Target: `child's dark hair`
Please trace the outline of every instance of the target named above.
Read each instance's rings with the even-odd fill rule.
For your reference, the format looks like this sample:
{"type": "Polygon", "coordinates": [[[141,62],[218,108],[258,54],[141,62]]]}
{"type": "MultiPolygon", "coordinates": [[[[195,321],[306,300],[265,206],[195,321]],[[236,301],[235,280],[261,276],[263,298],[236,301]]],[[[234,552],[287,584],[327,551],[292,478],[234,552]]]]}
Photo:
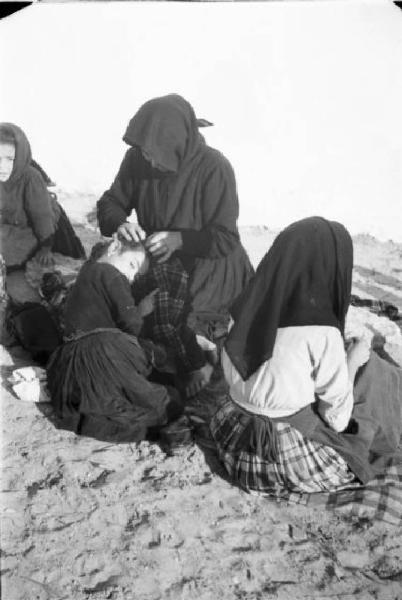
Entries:
{"type": "MultiPolygon", "coordinates": [[[[104,240],[97,243],[93,246],[89,258],[90,261],[95,261],[101,258],[106,254],[108,249],[114,241],[114,239],[104,240]]],[[[146,250],[141,242],[136,242],[127,240],[121,237],[118,238],[121,244],[121,247],[119,251],[119,254],[129,251],[141,250],[146,254],[146,250]]]]}
{"type": "Polygon", "coordinates": [[[0,125],[0,143],[5,144],[10,144],[15,146],[16,144],[16,140],[12,128],[7,125],[0,125]]]}

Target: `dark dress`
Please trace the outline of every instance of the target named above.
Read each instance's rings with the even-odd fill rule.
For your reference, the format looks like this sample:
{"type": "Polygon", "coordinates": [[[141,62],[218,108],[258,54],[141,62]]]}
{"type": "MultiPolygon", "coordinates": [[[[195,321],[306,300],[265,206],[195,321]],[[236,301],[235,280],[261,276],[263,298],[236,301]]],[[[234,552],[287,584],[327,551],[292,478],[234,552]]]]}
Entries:
{"type": "Polygon", "coordinates": [[[218,151],[206,145],[198,130],[198,125],[192,108],[181,96],[171,95],[150,101],[139,110],[130,123],[124,139],[132,148],[128,150],[115,180],[111,187],[98,202],[98,219],[102,234],[111,236],[134,209],[139,223],[148,235],[158,231],[178,231],[182,232],[183,246],[178,254],[190,276],[190,288],[191,308],[188,321],[196,331],[211,336],[214,322],[226,322],[229,306],[246,285],[252,273],[250,261],[241,243],[237,227],[238,212],[239,208],[234,172],[228,160],[218,151]],[[161,170],[154,168],[143,158],[144,151],[161,170]]]}
{"type": "Polygon", "coordinates": [[[178,391],[146,380],[153,367],[147,353],[136,338],[143,323],[132,297],[129,282],[116,268],[108,264],[88,261],[82,268],[66,302],[65,317],[65,343],[55,351],[47,367],[48,385],[53,405],[60,420],[60,426],[80,434],[107,440],[120,441],[138,441],[145,438],[148,429],[162,426],[182,412],[178,391]]]}
{"type": "Polygon", "coordinates": [[[12,174],[6,182],[0,182],[0,237],[2,253],[8,268],[20,268],[43,246],[50,247],[53,252],[57,252],[76,259],[85,258],[85,252],[81,242],[75,233],[65,212],[58,202],[55,194],[49,192],[42,174],[32,161],[31,151],[29,142],[22,130],[15,125],[6,123],[7,128],[12,130],[15,140],[16,152],[12,174]]]}

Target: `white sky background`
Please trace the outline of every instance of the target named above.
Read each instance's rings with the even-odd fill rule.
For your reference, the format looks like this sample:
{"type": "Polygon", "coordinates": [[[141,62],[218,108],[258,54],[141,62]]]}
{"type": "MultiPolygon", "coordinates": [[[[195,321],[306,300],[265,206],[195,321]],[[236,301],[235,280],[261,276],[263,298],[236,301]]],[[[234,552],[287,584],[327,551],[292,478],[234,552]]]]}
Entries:
{"type": "Polygon", "coordinates": [[[350,0],[329,2],[225,3],[122,3],[36,4],[0,22],[0,120],[15,122],[26,131],[37,159],[59,185],[83,191],[101,191],[110,185],[126,149],[121,139],[129,119],[146,99],[172,92],[180,93],[192,103],[198,116],[214,121],[215,127],[203,130],[209,144],[221,150],[234,165],[239,189],[241,224],[264,224],[276,229],[302,217],[317,214],[340,220],[354,233],[364,231],[386,239],[402,240],[402,12],[386,0],[360,2],[350,0]]]}

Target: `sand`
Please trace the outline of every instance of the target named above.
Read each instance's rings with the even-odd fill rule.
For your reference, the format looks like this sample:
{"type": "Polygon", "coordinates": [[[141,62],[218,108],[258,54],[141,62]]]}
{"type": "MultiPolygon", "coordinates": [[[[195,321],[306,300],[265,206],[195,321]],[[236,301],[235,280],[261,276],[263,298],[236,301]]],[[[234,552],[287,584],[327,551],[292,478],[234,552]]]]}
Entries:
{"type": "MultiPolygon", "coordinates": [[[[261,497],[247,494],[228,482],[213,452],[200,419],[197,442],[172,451],[150,443],[114,445],[78,436],[55,428],[50,405],[23,402],[14,397],[4,383],[1,396],[3,421],[2,488],[2,583],[4,600],[160,600],[234,600],[287,599],[400,600],[402,596],[402,530],[385,524],[300,506],[286,506],[261,497]]],[[[354,289],[360,295],[392,299],[402,311],[402,245],[378,242],[369,236],[359,236],[355,241],[356,266],[354,276],[354,289]]],[[[395,359],[402,365],[402,337],[400,329],[387,319],[377,317],[365,309],[352,309],[347,326],[375,338],[374,342],[386,346],[395,359]]],[[[264,228],[242,229],[242,238],[255,263],[264,253],[276,234],[264,228]]],[[[3,376],[29,361],[22,351],[11,354],[3,350],[3,376]]],[[[75,211],[79,231],[88,245],[96,234],[85,227],[87,220],[75,211]]],[[[213,409],[199,397],[189,408],[201,418],[213,409]]],[[[60,197],[68,212],[75,198],[66,195],[60,197]]]]}

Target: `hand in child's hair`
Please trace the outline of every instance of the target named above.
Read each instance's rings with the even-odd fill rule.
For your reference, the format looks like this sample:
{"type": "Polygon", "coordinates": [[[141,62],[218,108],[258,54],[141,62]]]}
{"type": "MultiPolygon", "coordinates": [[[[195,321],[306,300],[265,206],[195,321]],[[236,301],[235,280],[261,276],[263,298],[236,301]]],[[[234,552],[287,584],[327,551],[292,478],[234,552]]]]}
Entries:
{"type": "Polygon", "coordinates": [[[183,242],[181,233],[176,231],[160,231],[150,235],[145,242],[146,249],[151,253],[152,257],[156,259],[158,263],[166,262],[174,252],[182,247],[183,242]]]}
{"type": "Polygon", "coordinates": [[[35,258],[38,263],[42,266],[49,267],[47,266],[52,266],[56,263],[55,262],[53,255],[49,247],[41,247],[35,255],[35,258]]]}
{"type": "Polygon", "coordinates": [[[138,309],[142,317],[144,317],[150,314],[154,311],[155,305],[155,297],[156,293],[160,290],[157,287],[156,289],[146,296],[140,301],[138,305],[138,309]]]}
{"type": "Polygon", "coordinates": [[[369,360],[371,347],[367,339],[363,338],[354,338],[352,342],[347,349],[348,361],[353,362],[357,368],[365,364],[369,360]]]}
{"type": "Polygon", "coordinates": [[[126,222],[119,226],[117,231],[122,237],[129,241],[133,240],[135,242],[139,242],[145,239],[146,235],[143,229],[136,223],[126,222]]]}

